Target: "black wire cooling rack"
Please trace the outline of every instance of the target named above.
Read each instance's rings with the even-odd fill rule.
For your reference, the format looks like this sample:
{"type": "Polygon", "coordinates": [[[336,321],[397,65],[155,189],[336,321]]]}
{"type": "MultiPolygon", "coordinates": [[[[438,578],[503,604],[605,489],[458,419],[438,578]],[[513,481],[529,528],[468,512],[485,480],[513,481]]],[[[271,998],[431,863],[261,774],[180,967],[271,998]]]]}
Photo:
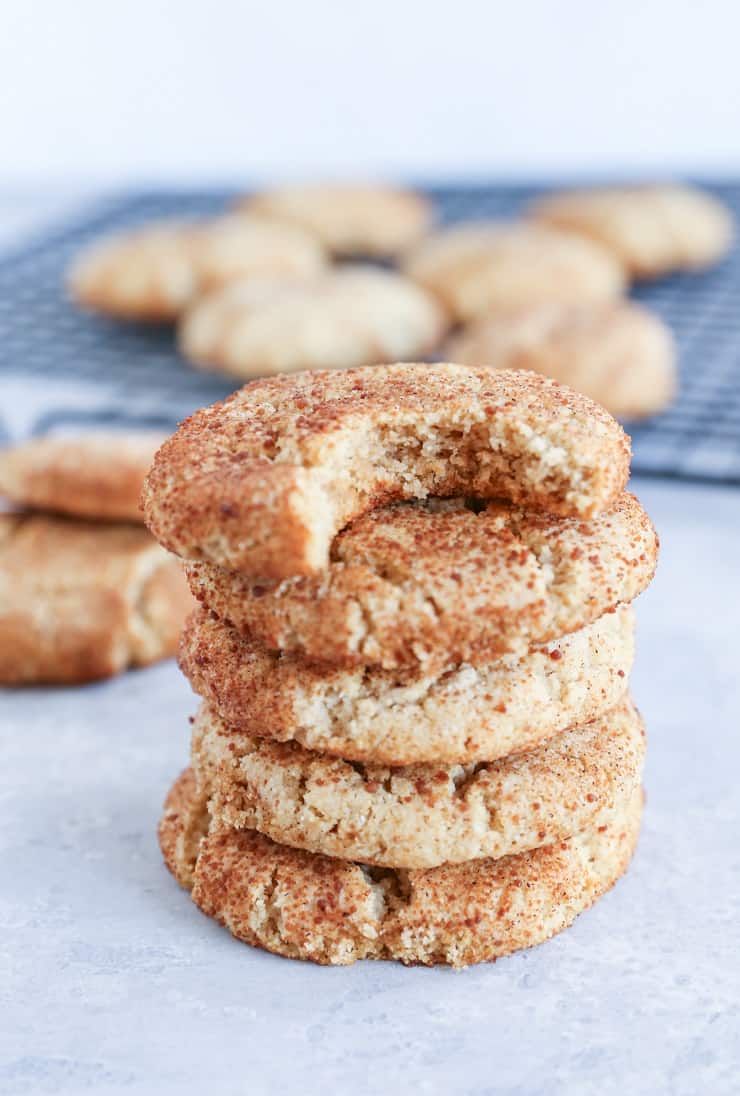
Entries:
{"type": "MultiPolygon", "coordinates": [[[[206,214],[225,208],[232,195],[142,192],[107,198],[79,218],[50,229],[24,247],[0,259],[0,434],[8,438],[101,424],[170,427],[196,408],[227,395],[235,382],[194,371],[177,355],[171,330],[110,322],[80,313],[65,297],[62,272],[82,246],[98,235],[159,217],[206,214]]],[[[740,251],[736,248],[721,265],[706,273],[678,275],[636,288],[634,295],[662,316],[674,331],[679,349],[680,393],[672,407],[646,424],[627,424],[633,439],[633,470],[637,473],[740,484],[740,251]]],[[[487,187],[431,189],[443,222],[515,214],[542,190],[529,187],[487,187]]],[[[734,210],[740,222],[740,183],[708,187],[734,210]]]]}

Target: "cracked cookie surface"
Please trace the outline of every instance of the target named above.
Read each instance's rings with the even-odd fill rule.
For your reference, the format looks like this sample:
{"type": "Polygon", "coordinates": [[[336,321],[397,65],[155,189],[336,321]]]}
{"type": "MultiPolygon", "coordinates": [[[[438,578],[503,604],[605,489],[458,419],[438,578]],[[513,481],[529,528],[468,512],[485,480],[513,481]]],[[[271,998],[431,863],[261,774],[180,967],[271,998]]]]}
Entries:
{"type": "Polygon", "coordinates": [[[625,491],[612,508],[588,522],[554,517],[495,502],[468,510],[462,500],[395,505],[369,512],[338,535],[331,546],[329,568],[321,575],[274,581],[259,580],[206,563],[187,563],[185,569],[194,597],[220,618],[268,647],[339,665],[378,665],[388,669],[418,666],[429,669],[451,660],[479,665],[508,652],[524,653],[529,647],[583,627],[620,603],[631,602],[650,582],[657,562],[658,540],[652,524],[636,498],[625,491]]]}
{"type": "Polygon", "coordinates": [[[601,824],[602,817],[628,801],[640,782],[644,753],[644,727],[631,701],[627,698],[593,722],[566,730],[533,750],[491,762],[452,766],[431,764],[392,768],[348,762],[229,729],[208,705],[202,705],[194,720],[191,764],[200,786],[209,789],[211,822],[219,829],[254,829],[282,844],[330,856],[384,867],[423,868],[487,857],[498,858],[556,842],[601,824]]]}
{"type": "Polygon", "coordinates": [[[332,254],[344,257],[350,256],[385,257],[397,255],[416,242],[426,232],[433,218],[432,205],[421,195],[409,190],[376,185],[345,184],[287,186],[256,194],[243,200],[239,207],[252,214],[299,226],[315,235],[332,254]]]}
{"type": "Polygon", "coordinates": [[[641,789],[606,821],[563,842],[517,855],[422,870],[377,869],[283,846],[254,831],[211,831],[207,805],[191,770],[186,770],[169,792],[160,826],[160,843],[167,865],[203,912],[224,924],[235,937],[286,957],[308,959],[322,964],[345,965],[364,958],[396,959],[408,964],[449,964],[456,967],[492,960],[547,940],[567,926],[616,882],[627,868],[637,842],[642,808],[641,789]]]}
{"type": "Polygon", "coordinates": [[[146,522],[163,545],[184,558],[205,560],[265,578],[286,578],[325,570],[333,537],[352,520],[374,508],[397,500],[456,495],[502,499],[563,516],[591,517],[614,504],[629,474],[629,440],[605,409],[549,379],[521,371],[496,371],[449,365],[399,364],[278,376],[250,383],[231,397],[190,417],[159,450],[144,486],[143,499],[146,522]]]}
{"type": "Polygon", "coordinates": [[[423,762],[463,762],[495,759],[528,748],[566,728],[590,720],[617,704],[625,693],[634,653],[634,619],[631,607],[621,607],[579,631],[537,647],[520,657],[508,655],[480,667],[459,663],[431,673],[338,668],[273,653],[200,610],[188,618],[181,641],[180,665],[196,693],[208,701],[229,726],[281,741],[296,741],[305,748],[358,761],[373,761],[394,766],[423,762]]]}

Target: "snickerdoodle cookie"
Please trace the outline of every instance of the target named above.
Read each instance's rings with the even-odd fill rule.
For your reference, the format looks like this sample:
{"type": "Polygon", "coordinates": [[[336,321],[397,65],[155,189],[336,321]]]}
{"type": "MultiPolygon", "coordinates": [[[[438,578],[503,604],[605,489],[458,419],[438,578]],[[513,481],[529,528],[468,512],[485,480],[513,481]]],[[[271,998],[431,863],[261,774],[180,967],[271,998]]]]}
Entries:
{"type": "Polygon", "coordinates": [[[608,250],[582,237],[537,224],[494,222],[468,222],[441,230],[424,241],[405,259],[403,272],[436,295],[455,318],[462,323],[492,313],[548,303],[603,303],[618,298],[626,288],[623,267],[608,250]]]}
{"type": "Polygon", "coordinates": [[[348,523],[369,510],[395,500],[458,495],[506,499],[563,516],[591,517],[614,503],[624,487],[629,471],[629,440],[613,418],[598,405],[554,381],[527,372],[478,369],[463,366],[399,364],[342,371],[324,371],[274,377],[250,383],[226,400],[193,414],[159,450],[144,486],[143,499],[147,524],[163,545],[185,558],[205,560],[267,578],[286,578],[324,570],[333,538],[348,523]]]}
{"type": "Polygon", "coordinates": [[[0,684],[84,682],[113,675],[131,666],[141,666],[174,654],[184,616],[193,604],[179,562],[166,554],[144,529],[135,525],[94,523],[35,515],[0,514],[0,684]]]}
{"type": "Polygon", "coordinates": [[[78,436],[36,438],[0,452],[0,493],[16,504],[31,508],[92,518],[143,522],[140,501],[142,484],[155,452],[167,435],[147,433],[97,432],[78,436]]]}
{"type": "Polygon", "coordinates": [[[357,764],[231,729],[204,703],[194,721],[191,763],[200,783],[211,788],[210,814],[220,829],[255,829],[280,843],[326,855],[380,866],[422,868],[486,857],[498,858],[561,840],[598,824],[603,815],[628,798],[640,783],[644,751],[644,727],[629,698],[625,700],[592,722],[569,729],[527,753],[470,765],[419,765],[396,768],[357,764]]]}
{"type": "Polygon", "coordinates": [[[471,510],[460,500],[397,504],[365,513],[332,541],[328,569],[320,575],[281,580],[260,580],[207,563],[189,562],[184,567],[194,595],[205,607],[268,647],[340,665],[378,665],[389,668],[456,661],[480,664],[508,652],[524,653],[530,646],[581,628],[617,605],[632,601],[649,583],[656,565],[659,538],[637,499],[625,491],[613,507],[589,521],[559,518],[493,501],[471,510]]]}
{"type": "Polygon", "coordinates": [[[258,194],[243,200],[242,206],[247,212],[301,227],[313,233],[329,251],[338,256],[387,257],[397,255],[416,242],[428,230],[433,218],[432,204],[421,195],[408,190],[383,185],[333,184],[287,186],[258,194]]]}
{"type": "Polygon", "coordinates": [[[295,740],[308,749],[352,759],[396,766],[430,761],[452,763],[495,759],[529,747],[570,726],[588,721],[617,704],[625,692],[634,654],[634,621],[631,607],[621,607],[575,633],[534,648],[522,657],[508,655],[484,665],[452,664],[439,671],[406,673],[362,668],[343,669],[274,653],[199,610],[188,619],[181,640],[180,665],[192,685],[230,727],[281,741],[295,740]]]}
{"type": "Polygon", "coordinates": [[[192,772],[188,769],[170,790],[160,828],[160,843],[169,868],[203,912],[223,923],[236,938],[288,957],[307,959],[324,964],[349,964],[362,958],[397,959],[408,964],[448,964],[457,967],[494,959],[545,941],[565,928],[624,874],[636,845],[642,808],[640,788],[605,820],[565,841],[500,859],[482,859],[424,870],[377,869],[279,845],[255,831],[211,830],[206,797],[198,788],[192,772]]]}
{"type": "Polygon", "coordinates": [[[166,322],[175,319],[198,295],[243,277],[311,277],[325,266],[326,258],[320,245],[311,235],[296,227],[272,223],[260,219],[234,215],[201,222],[157,222],[93,243],[75,262],[69,271],[68,284],[72,298],[85,307],[123,319],[166,322]]]}
{"type": "Polygon", "coordinates": [[[600,403],[613,414],[628,418],[640,418],[660,412],[672,400],[676,385],[675,345],[670,330],[658,317],[639,305],[627,301],[597,305],[546,305],[481,319],[450,340],[444,352],[450,360],[469,365],[532,370],[565,383],[600,403]]]}
{"type": "Polygon", "coordinates": [[[541,223],[577,233],[608,248],[635,278],[652,278],[675,270],[704,268],[719,260],[731,247],[734,231],[732,215],[724,205],[705,191],[686,186],[664,185],[611,187],[571,191],[552,195],[536,204],[530,213],[541,223]]]}
{"type": "Polygon", "coordinates": [[[422,288],[395,272],[357,265],[338,269],[302,282],[252,280],[233,283],[196,301],[181,323],[178,342],[185,357],[199,365],[245,378],[312,368],[337,369],[422,357],[437,347],[447,328],[446,317],[436,300],[422,288]]]}

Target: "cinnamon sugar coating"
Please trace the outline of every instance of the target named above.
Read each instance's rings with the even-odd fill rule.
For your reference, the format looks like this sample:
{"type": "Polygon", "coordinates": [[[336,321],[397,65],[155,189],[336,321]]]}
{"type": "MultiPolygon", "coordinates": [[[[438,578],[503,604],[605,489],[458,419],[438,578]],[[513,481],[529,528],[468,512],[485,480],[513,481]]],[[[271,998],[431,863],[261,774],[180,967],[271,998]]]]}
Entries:
{"type": "Polygon", "coordinates": [[[613,414],[626,418],[641,418],[658,413],[671,401],[677,385],[676,350],[671,331],[660,318],[634,302],[621,301],[602,305],[546,305],[520,310],[501,316],[483,318],[450,340],[444,352],[451,360],[471,365],[532,370],[565,383],[600,403],[613,414]]]}
{"type": "Polygon", "coordinates": [[[174,654],[183,619],[193,604],[178,561],[165,553],[141,526],[94,523],[41,516],[4,514],[0,516],[0,683],[14,685],[37,683],[80,683],[110,676],[133,666],[142,666],[174,654]]]}
{"type": "Polygon", "coordinates": [[[482,664],[509,652],[524,653],[530,646],[575,631],[621,603],[631,602],[649,583],[656,565],[659,538],[636,497],[624,492],[613,507],[590,521],[554,517],[497,502],[470,509],[460,500],[395,505],[369,512],[333,539],[328,569],[320,575],[275,581],[257,579],[207,563],[191,562],[185,567],[193,595],[211,612],[270,648],[344,666],[371,665],[389,669],[418,666],[427,669],[452,661],[482,664]]]}
{"type": "Polygon", "coordinates": [[[631,607],[622,607],[577,632],[534,648],[523,656],[508,655],[477,668],[463,662],[427,673],[334,667],[272,652],[199,610],[188,619],[181,642],[180,665],[193,687],[230,727],[281,741],[295,741],[309,749],[349,759],[396,766],[424,762],[464,763],[495,759],[533,746],[569,726],[588,721],[617,704],[625,693],[634,653],[634,619],[631,607]]]}
{"type": "Polygon", "coordinates": [[[627,802],[640,783],[644,752],[644,727],[631,701],[627,698],[590,723],[573,727],[529,751],[492,762],[464,765],[425,764],[395,768],[350,762],[307,751],[293,743],[283,744],[231,729],[204,703],[194,721],[191,763],[200,785],[209,789],[212,824],[221,829],[254,829],[280,843],[330,856],[384,867],[423,868],[487,857],[498,858],[559,841],[588,828],[595,828],[618,804],[627,802]]]}
{"type": "Polygon", "coordinates": [[[407,964],[449,964],[457,968],[494,959],[545,941],[568,926],[624,873],[636,846],[642,808],[641,790],[614,812],[610,819],[565,841],[517,855],[422,870],[374,869],[359,863],[337,860],[279,845],[254,831],[211,831],[207,805],[190,769],[171,788],[160,827],[160,843],[168,866],[203,912],[223,923],[236,938],[281,955],[341,966],[363,958],[396,959],[407,964]]]}
{"type": "Polygon", "coordinates": [[[0,451],[0,494],[21,506],[94,519],[121,520],[143,523],[140,498],[143,481],[155,454],[167,435],[144,433],[95,432],[75,437],[53,437],[37,438],[0,451]]]}
{"type": "Polygon", "coordinates": [[[608,413],[591,401],[550,380],[526,372],[485,370],[460,366],[399,364],[335,372],[318,372],[281,376],[251,383],[225,401],[191,415],[159,450],[144,487],[143,502],[147,523],[163,545],[185,558],[206,560],[256,576],[279,579],[325,570],[332,540],[344,526],[367,511],[396,500],[461,495],[485,499],[500,498],[557,515],[589,518],[614,504],[625,485],[629,468],[629,440],[608,413]]]}

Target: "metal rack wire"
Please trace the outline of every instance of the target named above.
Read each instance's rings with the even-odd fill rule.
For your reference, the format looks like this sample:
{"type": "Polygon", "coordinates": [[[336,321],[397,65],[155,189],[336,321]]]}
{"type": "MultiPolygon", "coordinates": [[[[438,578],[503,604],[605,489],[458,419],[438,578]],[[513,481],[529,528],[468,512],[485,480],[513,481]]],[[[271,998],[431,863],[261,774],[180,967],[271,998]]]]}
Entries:
{"type": "MultiPolygon", "coordinates": [[[[142,192],[109,198],[82,217],[53,228],[0,262],[0,436],[13,437],[90,424],[170,426],[198,407],[227,395],[234,382],[194,371],[177,355],[171,331],[108,321],[80,313],[65,297],[62,272],[81,247],[95,236],[159,217],[206,214],[222,209],[231,196],[225,193],[179,194],[142,192]]],[[[639,473],[740,484],[740,250],[735,249],[721,265],[707,273],[678,275],[636,288],[634,295],[662,316],[674,330],[679,349],[680,393],[672,408],[644,424],[627,424],[633,439],[633,470],[639,473]]],[[[430,191],[444,221],[514,215],[540,191],[528,186],[436,188],[430,191]]],[[[740,183],[710,188],[734,210],[740,222],[740,183]]]]}

